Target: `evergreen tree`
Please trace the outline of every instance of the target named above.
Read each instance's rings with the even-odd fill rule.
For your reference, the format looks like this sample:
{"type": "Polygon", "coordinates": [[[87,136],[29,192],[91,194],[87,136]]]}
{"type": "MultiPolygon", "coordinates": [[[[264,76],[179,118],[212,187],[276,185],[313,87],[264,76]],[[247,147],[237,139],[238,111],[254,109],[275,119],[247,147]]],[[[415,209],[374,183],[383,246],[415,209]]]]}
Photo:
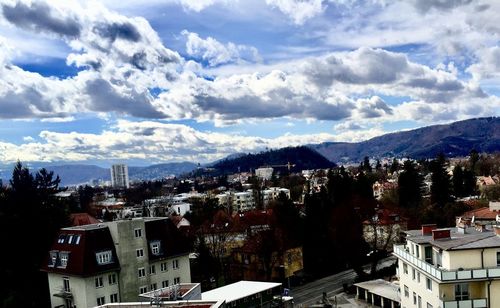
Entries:
{"type": "Polygon", "coordinates": [[[457,197],[462,197],[465,195],[464,186],[464,172],[461,166],[457,164],[453,170],[453,174],[452,178],[453,188],[454,195],[457,197]]]}
{"type": "Polygon", "coordinates": [[[393,158],[392,165],[391,163],[390,169],[390,173],[394,173],[398,171],[400,169],[400,165],[398,160],[397,158],[393,158]]]}
{"type": "Polygon", "coordinates": [[[403,170],[399,176],[398,181],[399,206],[403,208],[415,208],[419,206],[422,201],[423,187],[423,178],[418,171],[414,162],[410,160],[406,160],[403,166],[403,170]]]}
{"type": "Polygon", "coordinates": [[[432,173],[431,178],[431,202],[436,204],[440,207],[443,208],[445,204],[451,200],[451,184],[450,177],[446,169],[447,165],[447,162],[443,153],[440,153],[431,163],[429,167],[432,173]]]}
{"type": "Polygon", "coordinates": [[[361,170],[362,170],[368,173],[372,172],[372,168],[370,164],[369,157],[367,156],[365,156],[362,164],[361,165],[361,170]]]}

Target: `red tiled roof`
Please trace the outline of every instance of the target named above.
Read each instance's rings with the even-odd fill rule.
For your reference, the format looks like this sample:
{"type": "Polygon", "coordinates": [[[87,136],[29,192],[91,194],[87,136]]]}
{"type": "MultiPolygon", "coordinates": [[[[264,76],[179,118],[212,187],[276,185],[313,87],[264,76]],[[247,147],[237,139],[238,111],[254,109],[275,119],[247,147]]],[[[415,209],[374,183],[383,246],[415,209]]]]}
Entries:
{"type": "Polygon", "coordinates": [[[95,218],[87,213],[74,213],[70,215],[71,226],[79,226],[93,224],[99,223],[99,221],[95,218]]]}
{"type": "Polygon", "coordinates": [[[470,218],[475,217],[475,219],[480,219],[495,220],[498,213],[490,210],[489,207],[483,207],[478,209],[477,209],[466,212],[463,215],[464,218],[470,218]]]}

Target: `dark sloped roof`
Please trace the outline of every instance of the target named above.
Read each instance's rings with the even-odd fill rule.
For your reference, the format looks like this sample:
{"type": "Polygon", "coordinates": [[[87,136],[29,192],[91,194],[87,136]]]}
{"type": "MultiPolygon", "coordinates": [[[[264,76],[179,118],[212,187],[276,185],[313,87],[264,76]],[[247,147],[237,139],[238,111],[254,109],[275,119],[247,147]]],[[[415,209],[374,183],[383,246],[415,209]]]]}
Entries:
{"type": "Polygon", "coordinates": [[[60,230],[51,248],[52,252],[68,252],[68,257],[67,266],[64,268],[56,266],[49,266],[50,258],[50,251],[48,252],[42,268],[42,271],[72,275],[83,276],[91,276],[101,272],[113,270],[118,270],[120,267],[112,238],[107,226],[95,224],[76,227],[66,228],[60,230]],[[110,250],[112,253],[112,258],[110,263],[102,265],[97,263],[96,253],[110,250]],[[74,241],[70,242],[67,240],[70,235],[81,237],[78,243],[74,241]],[[61,237],[65,237],[65,241],[59,242],[61,237]]]}
{"type": "Polygon", "coordinates": [[[189,249],[188,242],[172,221],[169,219],[157,219],[153,220],[145,220],[146,236],[148,246],[149,256],[151,260],[156,260],[189,253],[189,249]],[[150,243],[153,241],[160,241],[160,253],[157,255],[153,255],[150,243]]]}

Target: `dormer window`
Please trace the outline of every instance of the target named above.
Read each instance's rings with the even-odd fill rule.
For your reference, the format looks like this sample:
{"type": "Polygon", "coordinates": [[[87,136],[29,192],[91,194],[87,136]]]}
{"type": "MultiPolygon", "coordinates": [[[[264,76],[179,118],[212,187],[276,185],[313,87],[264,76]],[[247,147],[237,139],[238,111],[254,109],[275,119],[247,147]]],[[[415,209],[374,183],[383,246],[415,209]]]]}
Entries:
{"type": "Polygon", "coordinates": [[[113,262],[112,257],[112,251],[110,250],[106,250],[108,251],[104,251],[96,253],[96,258],[98,265],[104,265],[109,264],[113,262]]]}
{"type": "Polygon", "coordinates": [[[58,252],[56,251],[50,251],[49,254],[49,258],[48,265],[49,267],[53,267],[55,266],[57,262],[58,252]]]}
{"type": "Polygon", "coordinates": [[[59,255],[59,262],[60,260],[58,267],[65,268],[66,268],[69,257],[69,252],[60,252],[59,255]]]}
{"type": "Polygon", "coordinates": [[[58,238],[58,241],[56,241],[60,244],[63,244],[66,238],[66,235],[64,234],[60,234],[58,238]]]}
{"type": "Polygon", "coordinates": [[[152,254],[156,256],[160,254],[160,241],[151,241],[150,244],[150,246],[152,254]]]}

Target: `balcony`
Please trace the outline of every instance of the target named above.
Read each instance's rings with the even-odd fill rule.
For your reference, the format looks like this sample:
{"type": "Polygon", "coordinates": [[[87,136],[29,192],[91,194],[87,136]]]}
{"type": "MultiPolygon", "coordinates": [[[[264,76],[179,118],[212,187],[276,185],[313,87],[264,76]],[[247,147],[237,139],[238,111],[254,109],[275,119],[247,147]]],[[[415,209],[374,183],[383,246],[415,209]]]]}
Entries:
{"type": "Polygon", "coordinates": [[[487,299],[483,298],[478,299],[465,300],[457,301],[443,301],[442,303],[442,307],[445,308],[486,308],[487,306],[487,299]]]}
{"type": "MultiPolygon", "coordinates": [[[[439,281],[444,282],[459,280],[485,280],[491,278],[496,279],[500,279],[500,268],[470,269],[449,271],[444,269],[439,268],[416,257],[405,250],[404,245],[394,245],[393,254],[425,272],[439,281]]],[[[454,305],[449,307],[455,307],[454,305]]],[[[470,307],[468,306],[462,306],[465,307],[470,307]]],[[[472,307],[477,307],[475,306],[469,306],[472,307]]]]}

